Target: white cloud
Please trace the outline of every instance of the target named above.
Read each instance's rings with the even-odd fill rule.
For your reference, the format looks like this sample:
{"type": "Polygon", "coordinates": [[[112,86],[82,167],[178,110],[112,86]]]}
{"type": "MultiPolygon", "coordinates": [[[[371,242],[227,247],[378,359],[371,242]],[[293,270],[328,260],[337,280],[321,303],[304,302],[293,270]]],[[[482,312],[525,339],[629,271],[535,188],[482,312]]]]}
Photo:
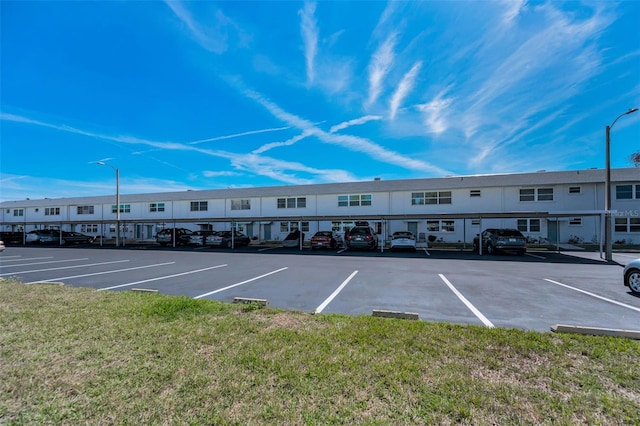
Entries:
{"type": "Polygon", "coordinates": [[[417,61],[412,67],[403,77],[401,81],[393,95],[390,104],[390,118],[394,119],[399,108],[402,102],[412,90],[414,86],[416,78],[419,72],[422,65],[422,61],[417,61]]]}
{"type": "Polygon", "coordinates": [[[318,34],[317,23],[314,16],[316,6],[316,2],[305,2],[304,8],[299,11],[301,18],[300,27],[301,25],[301,32],[304,44],[304,48],[307,76],[308,83],[313,83],[315,76],[314,63],[317,52],[318,38],[318,34]]]}
{"type": "Polygon", "coordinates": [[[380,95],[383,89],[383,81],[389,72],[393,65],[395,56],[394,49],[396,43],[397,35],[398,34],[392,33],[379,47],[373,55],[370,61],[368,69],[369,75],[369,90],[367,102],[367,105],[372,105],[380,95]]]}
{"type": "Polygon", "coordinates": [[[329,131],[331,133],[335,133],[346,128],[356,125],[361,125],[366,123],[372,121],[382,120],[383,117],[374,115],[368,115],[340,123],[331,127],[329,131]]]}

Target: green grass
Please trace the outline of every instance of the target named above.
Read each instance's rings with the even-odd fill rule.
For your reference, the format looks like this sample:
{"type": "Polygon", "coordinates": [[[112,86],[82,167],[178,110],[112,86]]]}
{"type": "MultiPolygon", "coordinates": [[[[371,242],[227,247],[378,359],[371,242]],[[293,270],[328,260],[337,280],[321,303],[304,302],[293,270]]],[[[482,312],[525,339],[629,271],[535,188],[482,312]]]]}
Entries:
{"type": "Polygon", "coordinates": [[[382,424],[640,424],[640,342],[621,338],[568,335],[378,318],[369,316],[318,315],[148,293],[124,292],[98,292],[88,289],[0,281],[0,424],[382,424]]]}

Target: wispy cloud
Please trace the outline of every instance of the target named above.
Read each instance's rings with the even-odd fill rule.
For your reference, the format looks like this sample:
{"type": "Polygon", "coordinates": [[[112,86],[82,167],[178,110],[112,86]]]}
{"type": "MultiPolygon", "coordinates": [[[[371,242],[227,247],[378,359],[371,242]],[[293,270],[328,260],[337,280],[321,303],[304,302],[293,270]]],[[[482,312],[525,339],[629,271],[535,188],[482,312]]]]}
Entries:
{"type": "Polygon", "coordinates": [[[304,44],[304,50],[306,66],[307,80],[310,83],[314,83],[315,75],[314,63],[317,52],[318,42],[318,35],[317,22],[314,15],[316,7],[316,3],[314,2],[307,1],[299,12],[301,19],[300,25],[302,37],[304,44]]]}
{"type": "Polygon", "coordinates": [[[373,55],[370,61],[368,69],[369,77],[369,89],[367,101],[367,105],[372,105],[380,95],[383,89],[383,81],[392,67],[395,57],[394,48],[397,41],[397,34],[393,33],[386,38],[386,39],[378,48],[373,55]]]}
{"type": "Polygon", "coordinates": [[[412,67],[403,77],[391,99],[390,106],[390,118],[394,119],[401,104],[408,94],[410,93],[414,86],[416,78],[422,65],[422,61],[417,61],[412,67]]]}
{"type": "Polygon", "coordinates": [[[407,169],[430,173],[449,174],[448,172],[441,168],[420,160],[417,160],[385,148],[365,138],[354,136],[326,132],[314,125],[309,121],[288,112],[254,90],[244,89],[243,93],[263,106],[275,117],[316,137],[322,142],[335,145],[357,152],[363,153],[374,159],[383,163],[390,164],[407,169]]]}
{"type": "Polygon", "coordinates": [[[424,121],[428,132],[438,134],[447,130],[449,126],[448,119],[449,113],[449,109],[454,99],[446,97],[447,93],[450,88],[447,88],[440,92],[434,99],[427,103],[417,106],[418,110],[424,114],[424,121]]]}
{"type": "Polygon", "coordinates": [[[331,133],[335,133],[341,130],[348,128],[352,126],[365,124],[370,121],[375,121],[384,119],[383,117],[375,115],[367,115],[362,117],[343,122],[338,124],[331,127],[329,131],[331,133]]]}
{"type": "Polygon", "coordinates": [[[291,128],[290,126],[281,127],[264,129],[243,132],[230,135],[217,136],[215,137],[199,140],[190,142],[188,143],[192,145],[215,141],[230,139],[246,136],[264,133],[281,131],[286,130],[291,128]]]}

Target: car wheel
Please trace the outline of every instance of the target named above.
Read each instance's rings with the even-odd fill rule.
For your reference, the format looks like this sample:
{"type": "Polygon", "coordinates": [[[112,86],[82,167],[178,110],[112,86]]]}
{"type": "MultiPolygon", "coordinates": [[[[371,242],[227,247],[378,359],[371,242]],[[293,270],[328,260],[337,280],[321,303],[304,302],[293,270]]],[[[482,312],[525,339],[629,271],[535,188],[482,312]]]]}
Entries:
{"type": "Polygon", "coordinates": [[[336,247],[336,242],[335,240],[331,240],[330,244],[330,248],[333,249],[337,248],[336,247]]]}
{"type": "Polygon", "coordinates": [[[474,242],[473,245],[473,252],[475,253],[479,253],[479,248],[477,242],[474,242]]]}
{"type": "Polygon", "coordinates": [[[233,241],[229,240],[225,243],[226,248],[232,248],[232,242],[233,241]]]}
{"type": "Polygon", "coordinates": [[[491,255],[495,253],[495,251],[492,245],[493,244],[488,244],[487,247],[487,254],[491,255]]]}
{"type": "Polygon", "coordinates": [[[64,245],[68,242],[64,239],[62,239],[60,242],[61,245],[64,245]]]}
{"type": "Polygon", "coordinates": [[[168,243],[164,242],[165,243],[161,243],[159,244],[163,247],[167,246],[168,243]]]}
{"type": "Polygon", "coordinates": [[[524,256],[526,252],[526,250],[519,250],[518,253],[519,256],[524,256]]]}
{"type": "Polygon", "coordinates": [[[625,282],[629,287],[632,293],[636,294],[640,294],[640,270],[632,270],[627,273],[625,278],[625,282]]]}

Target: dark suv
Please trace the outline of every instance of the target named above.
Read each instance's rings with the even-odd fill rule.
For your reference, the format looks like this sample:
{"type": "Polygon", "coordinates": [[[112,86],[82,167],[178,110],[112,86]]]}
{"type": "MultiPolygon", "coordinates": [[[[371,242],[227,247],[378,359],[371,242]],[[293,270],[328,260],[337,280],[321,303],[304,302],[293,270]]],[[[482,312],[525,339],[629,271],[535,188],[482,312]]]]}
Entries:
{"type": "Polygon", "coordinates": [[[174,230],[175,231],[176,241],[176,245],[185,245],[189,244],[190,238],[193,233],[191,230],[183,228],[169,228],[159,231],[156,235],[156,241],[163,247],[169,244],[173,243],[174,230]]]}
{"type": "Polygon", "coordinates": [[[367,225],[368,226],[357,226],[351,229],[345,236],[346,242],[346,246],[351,249],[359,248],[373,250],[377,248],[378,244],[378,238],[374,231],[371,227],[367,225]]]}
{"type": "MultiPolygon", "coordinates": [[[[524,255],[526,252],[526,239],[520,231],[516,229],[487,229],[482,232],[482,247],[483,253],[492,254],[496,253],[499,251],[511,251],[515,252],[519,255],[524,255]]],[[[475,236],[473,243],[474,251],[479,252],[479,237],[475,236]]]]}

